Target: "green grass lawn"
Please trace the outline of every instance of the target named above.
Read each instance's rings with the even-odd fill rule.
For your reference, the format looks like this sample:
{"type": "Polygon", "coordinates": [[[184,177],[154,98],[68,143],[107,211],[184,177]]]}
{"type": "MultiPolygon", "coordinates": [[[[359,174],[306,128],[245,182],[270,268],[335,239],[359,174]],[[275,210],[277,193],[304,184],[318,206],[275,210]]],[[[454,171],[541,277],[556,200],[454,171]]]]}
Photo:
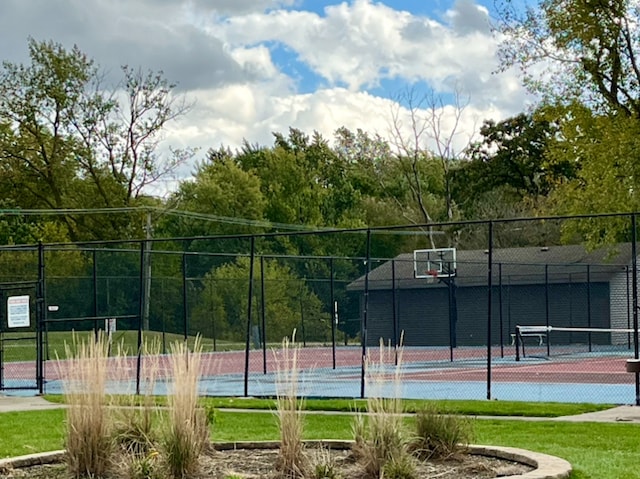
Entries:
{"type": "MultiPolygon", "coordinates": [[[[450,413],[477,416],[519,416],[542,417],[556,417],[581,414],[609,409],[615,405],[586,403],[553,403],[513,401],[441,400],[436,401],[440,410],[450,413]]],[[[304,401],[303,408],[310,411],[331,411],[350,412],[366,410],[367,400],[337,399],[309,399],[304,401]]],[[[271,399],[243,398],[203,398],[203,404],[216,408],[266,409],[275,410],[275,400],[271,399]]],[[[422,400],[403,400],[405,412],[415,412],[428,401],[422,400]]],[[[60,398],[50,398],[57,402],[60,398]]]]}
{"type": "MultiPolygon", "coordinates": [[[[3,336],[5,340],[4,347],[4,358],[5,362],[20,361],[36,361],[36,340],[26,339],[35,337],[36,332],[4,332],[3,336]]],[[[66,345],[72,346],[74,342],[83,341],[92,337],[96,334],[92,331],[68,331],[50,331],[45,336],[45,354],[47,359],[66,358],[66,345]]],[[[169,352],[171,343],[184,341],[182,334],[145,331],[143,335],[143,343],[152,344],[157,343],[161,353],[169,352]]],[[[138,346],[138,331],[122,331],[114,332],[112,339],[114,345],[118,345],[129,354],[136,354],[138,346]]],[[[243,341],[231,341],[216,339],[215,351],[244,350],[246,345],[243,341]]],[[[201,337],[202,351],[209,352],[214,350],[213,338],[201,337]]],[[[267,343],[267,349],[281,347],[281,343],[267,343]]],[[[188,336],[187,340],[191,349],[195,340],[195,336],[188,336]]],[[[114,355],[117,350],[115,346],[112,349],[114,355]]]]}
{"type": "MultiPolygon", "coordinates": [[[[571,479],[640,479],[640,469],[637,465],[640,454],[640,425],[609,423],[583,423],[542,421],[488,420],[475,420],[476,443],[519,447],[559,456],[569,461],[576,469],[571,479]]],[[[0,415],[0,458],[35,452],[59,449],[63,447],[64,410],[5,413],[0,415]]],[[[218,441],[271,440],[279,438],[274,412],[269,411],[239,412],[226,411],[222,409],[217,411],[211,439],[218,441]]],[[[312,439],[326,438],[351,439],[351,414],[309,414],[305,421],[305,437],[312,439]]]]}
{"type": "MultiPolygon", "coordinates": [[[[423,405],[429,402],[437,403],[439,410],[453,414],[460,414],[474,416],[507,416],[556,417],[581,414],[609,409],[615,405],[586,403],[557,403],[510,401],[445,400],[432,401],[420,400],[403,400],[405,412],[416,412],[423,405]]],[[[272,411],[276,409],[276,399],[207,397],[201,399],[201,405],[217,409],[255,409],[272,411]]],[[[347,412],[366,411],[367,401],[358,399],[305,399],[302,404],[303,409],[309,411],[326,411],[347,412]]],[[[64,403],[64,395],[46,395],[45,398],[51,402],[64,403]]],[[[166,405],[166,398],[159,395],[156,399],[157,404],[166,405]]],[[[129,397],[124,399],[126,404],[130,403],[129,397]]]]}
{"type": "MultiPolygon", "coordinates": [[[[35,337],[35,332],[4,332],[4,338],[10,340],[5,342],[4,360],[8,362],[17,361],[36,361],[36,340],[19,339],[35,337]]],[[[66,358],[66,345],[73,346],[74,342],[83,341],[94,336],[93,330],[74,332],[70,331],[58,332],[51,331],[46,334],[45,354],[47,359],[66,358]]],[[[168,351],[172,343],[183,341],[184,336],[180,334],[151,331],[144,331],[142,341],[151,344],[156,341],[162,353],[168,351]]],[[[118,331],[113,334],[112,340],[114,345],[120,346],[129,354],[136,354],[138,346],[138,331],[118,331]]],[[[245,349],[245,343],[220,340],[216,340],[216,351],[241,350],[245,349]]],[[[202,337],[201,342],[203,351],[213,351],[213,339],[202,337]]],[[[195,336],[188,336],[188,342],[191,348],[195,340],[195,336]]],[[[273,343],[273,348],[279,345],[273,343]]],[[[112,350],[115,355],[116,347],[112,350]]]]}

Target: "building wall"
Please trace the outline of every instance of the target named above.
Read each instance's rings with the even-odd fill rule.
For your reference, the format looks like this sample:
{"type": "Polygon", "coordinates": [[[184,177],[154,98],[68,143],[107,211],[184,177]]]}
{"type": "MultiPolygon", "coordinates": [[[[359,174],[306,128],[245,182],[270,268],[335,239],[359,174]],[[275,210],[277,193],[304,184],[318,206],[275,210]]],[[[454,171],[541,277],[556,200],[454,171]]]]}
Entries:
{"type": "MultiPolygon", "coordinates": [[[[620,328],[625,329],[632,328],[632,300],[631,296],[632,286],[632,273],[624,271],[613,276],[610,283],[611,293],[610,312],[612,328],[620,328]]],[[[629,344],[632,340],[631,335],[627,333],[612,333],[612,344],[629,344]]]]}
{"type": "MultiPolygon", "coordinates": [[[[447,287],[438,286],[420,289],[396,291],[398,331],[404,331],[404,345],[409,346],[446,346],[450,345],[449,320],[449,292],[447,287]]],[[[610,328],[609,283],[575,284],[550,284],[548,291],[548,305],[549,325],[559,327],[583,327],[610,328]],[[587,310],[590,295],[591,315],[587,310]]],[[[516,325],[545,326],[547,322],[547,305],[545,285],[503,285],[502,289],[494,286],[492,293],[492,345],[509,345],[516,325]]],[[[458,346],[486,345],[487,329],[487,287],[458,287],[456,292],[458,313],[455,335],[458,346]]],[[[381,337],[386,342],[394,342],[393,323],[392,294],[389,289],[370,292],[367,331],[367,345],[377,345],[381,337]]],[[[588,341],[588,333],[553,332],[550,339],[555,345],[588,341]]],[[[606,344],[611,341],[610,335],[592,335],[592,342],[606,344]]]]}

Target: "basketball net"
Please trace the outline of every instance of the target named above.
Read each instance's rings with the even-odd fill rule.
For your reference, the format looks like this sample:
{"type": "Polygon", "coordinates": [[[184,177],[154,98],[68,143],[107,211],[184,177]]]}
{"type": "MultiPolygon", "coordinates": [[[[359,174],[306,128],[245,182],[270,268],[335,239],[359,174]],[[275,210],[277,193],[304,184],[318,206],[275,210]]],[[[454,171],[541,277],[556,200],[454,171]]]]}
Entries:
{"type": "Polygon", "coordinates": [[[436,282],[438,278],[438,271],[434,269],[430,269],[426,271],[427,276],[426,281],[431,284],[436,282]]]}

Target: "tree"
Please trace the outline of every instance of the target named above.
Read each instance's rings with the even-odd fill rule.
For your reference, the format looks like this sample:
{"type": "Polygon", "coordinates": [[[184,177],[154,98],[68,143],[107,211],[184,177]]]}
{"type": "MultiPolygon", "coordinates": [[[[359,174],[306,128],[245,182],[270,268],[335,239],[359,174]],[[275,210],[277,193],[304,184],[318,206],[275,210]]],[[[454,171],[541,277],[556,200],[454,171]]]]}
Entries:
{"type": "MultiPolygon", "coordinates": [[[[187,111],[183,103],[177,102],[172,93],[174,86],[166,81],[160,73],[144,73],[123,66],[124,80],[109,93],[103,88],[98,67],[77,46],[68,51],[60,44],[29,39],[30,65],[4,62],[0,71],[0,158],[3,164],[3,189],[11,188],[21,193],[13,198],[20,207],[54,209],[134,206],[141,197],[144,189],[189,156],[189,152],[177,152],[166,162],[161,162],[155,151],[166,123],[187,111]]],[[[72,239],[120,236],[130,225],[110,217],[106,227],[87,217],[74,218],[67,214],[63,219],[72,239]]]]}
{"type": "Polygon", "coordinates": [[[577,164],[564,157],[556,160],[548,155],[549,146],[559,133],[559,125],[546,119],[543,111],[535,113],[522,113],[498,123],[491,120],[486,121],[480,130],[482,140],[473,144],[468,151],[470,159],[452,173],[452,188],[454,199],[461,207],[468,218],[482,218],[503,217],[508,210],[521,214],[525,211],[534,212],[548,194],[558,185],[568,179],[575,177],[577,164]],[[500,204],[496,205],[496,193],[491,195],[490,204],[495,206],[487,210],[485,199],[487,192],[500,190],[500,204]],[[495,205],[501,207],[503,214],[496,215],[495,205]],[[519,202],[522,206],[516,207],[519,202]]]}
{"type": "Polygon", "coordinates": [[[590,0],[542,0],[538,8],[528,7],[522,16],[519,7],[509,0],[504,0],[502,4],[500,30],[505,36],[500,52],[503,67],[519,66],[523,72],[525,83],[532,91],[543,94],[545,100],[552,104],[566,104],[578,101],[601,113],[614,112],[640,119],[640,67],[637,56],[638,50],[640,11],[635,1],[627,0],[594,1],[590,0]]]}
{"type": "MultiPolygon", "coordinates": [[[[201,298],[194,312],[193,324],[198,329],[207,331],[211,330],[211,323],[215,322],[216,338],[239,341],[245,340],[248,309],[248,293],[250,262],[247,257],[238,257],[235,261],[218,267],[206,274],[202,281],[201,298]]],[[[306,316],[308,323],[314,325],[314,333],[318,335],[318,324],[324,324],[326,328],[330,328],[329,315],[321,313],[321,303],[317,296],[307,288],[305,282],[286,266],[278,264],[277,260],[264,260],[264,272],[260,271],[259,260],[254,266],[256,286],[264,273],[265,285],[266,340],[274,342],[280,341],[284,336],[291,336],[293,329],[301,330],[302,313],[306,316]]],[[[259,314],[261,310],[259,288],[255,288],[252,309],[253,313],[252,324],[258,327],[260,323],[259,314]]]]}
{"type": "Polygon", "coordinates": [[[241,224],[243,220],[263,220],[267,203],[261,190],[262,182],[254,173],[241,169],[229,152],[222,155],[220,151],[210,150],[206,160],[197,165],[192,179],[181,182],[177,191],[168,202],[178,209],[210,216],[212,221],[203,222],[204,217],[199,220],[186,218],[181,219],[179,225],[173,224],[172,233],[177,236],[184,235],[236,234],[256,232],[256,228],[241,224]],[[225,219],[223,217],[229,218],[234,217],[238,220],[232,225],[219,222],[215,222],[215,218],[225,219]]]}
{"type": "MultiPolygon", "coordinates": [[[[559,186],[551,196],[550,202],[557,205],[553,212],[560,214],[577,214],[599,212],[631,212],[640,210],[640,139],[640,123],[637,119],[623,114],[613,115],[597,115],[587,108],[572,107],[571,118],[564,121],[562,129],[562,139],[551,147],[550,155],[561,159],[571,155],[580,166],[575,178],[559,186]]],[[[627,241],[630,225],[628,219],[613,219],[607,220],[567,222],[566,236],[578,233],[593,246],[622,241],[627,241]]]]}
{"type": "MultiPolygon", "coordinates": [[[[629,211],[637,208],[637,148],[635,137],[640,119],[640,67],[637,56],[640,34],[640,10],[636,2],[629,0],[594,1],[586,0],[543,0],[538,8],[529,8],[521,18],[509,2],[503,2],[502,32],[507,36],[502,48],[504,68],[518,65],[524,73],[524,80],[531,90],[541,94],[548,118],[559,127],[549,149],[548,158],[554,163],[569,162],[576,171],[575,178],[562,183],[554,190],[550,202],[560,206],[554,210],[572,214],[629,211]]],[[[624,221],[617,220],[569,221],[564,236],[575,239],[576,235],[595,246],[627,237],[629,225],[624,221]]]]}
{"type": "MultiPolygon", "coordinates": [[[[404,180],[403,186],[411,195],[412,203],[419,215],[418,223],[430,223],[441,220],[452,221],[458,216],[452,193],[452,172],[466,147],[456,150],[456,138],[461,134],[459,130],[462,117],[468,102],[457,89],[454,93],[454,103],[450,107],[432,91],[420,96],[415,90],[409,90],[399,97],[398,104],[406,105],[407,114],[399,105],[392,112],[391,141],[396,153],[394,157],[396,168],[404,180]],[[407,117],[408,126],[403,123],[407,117]]],[[[431,248],[436,246],[433,231],[430,227],[427,233],[431,248]]],[[[449,238],[449,243],[455,243],[455,238],[449,238]]]]}

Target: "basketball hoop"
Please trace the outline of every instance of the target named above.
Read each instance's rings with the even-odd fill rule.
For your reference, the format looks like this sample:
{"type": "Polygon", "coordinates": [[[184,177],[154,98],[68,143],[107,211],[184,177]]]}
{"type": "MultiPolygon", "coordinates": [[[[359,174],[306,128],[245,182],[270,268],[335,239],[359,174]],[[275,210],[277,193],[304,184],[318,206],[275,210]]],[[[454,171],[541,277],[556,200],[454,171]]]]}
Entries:
{"type": "Polygon", "coordinates": [[[456,252],[455,248],[437,248],[433,249],[414,250],[413,255],[413,260],[414,278],[419,279],[425,279],[430,283],[452,277],[456,275],[456,252]]]}
{"type": "Polygon", "coordinates": [[[434,269],[430,269],[425,271],[426,275],[426,279],[428,283],[434,283],[437,281],[438,277],[438,270],[434,269]]]}

